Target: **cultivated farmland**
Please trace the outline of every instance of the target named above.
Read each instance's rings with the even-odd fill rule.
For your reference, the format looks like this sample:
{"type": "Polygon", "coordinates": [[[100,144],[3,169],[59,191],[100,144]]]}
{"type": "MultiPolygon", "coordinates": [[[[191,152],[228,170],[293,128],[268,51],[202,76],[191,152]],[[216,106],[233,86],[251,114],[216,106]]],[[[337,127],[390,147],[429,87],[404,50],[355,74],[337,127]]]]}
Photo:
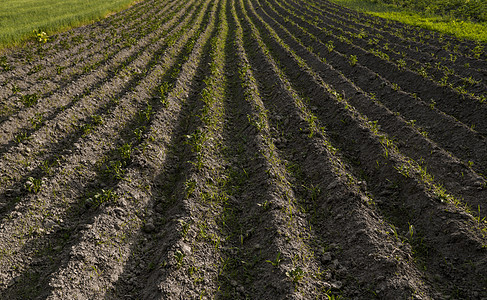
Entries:
{"type": "Polygon", "coordinates": [[[483,44],[462,40],[360,14],[323,0],[147,0],[102,21],[52,37],[46,42],[12,50],[0,58],[0,299],[184,299],[207,298],[234,299],[487,299],[487,183],[483,174],[487,174],[487,53],[483,44]]]}

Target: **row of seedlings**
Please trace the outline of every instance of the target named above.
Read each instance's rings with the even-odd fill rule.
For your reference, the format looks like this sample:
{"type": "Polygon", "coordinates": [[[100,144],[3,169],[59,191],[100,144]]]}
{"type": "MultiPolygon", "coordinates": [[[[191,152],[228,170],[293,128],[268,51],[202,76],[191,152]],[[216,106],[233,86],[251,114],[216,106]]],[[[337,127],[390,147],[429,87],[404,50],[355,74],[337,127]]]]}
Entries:
{"type": "Polygon", "coordinates": [[[230,61],[236,62],[229,67],[233,78],[231,85],[233,93],[228,105],[229,113],[232,117],[227,126],[227,135],[231,146],[228,150],[230,165],[227,169],[229,180],[228,201],[220,221],[223,228],[227,235],[225,257],[221,275],[222,283],[221,296],[226,297],[238,297],[261,298],[295,296],[323,295],[323,287],[316,276],[319,271],[308,243],[310,237],[309,232],[296,204],[296,200],[287,177],[287,173],[270,133],[268,113],[263,104],[247,55],[248,51],[244,47],[244,33],[236,12],[234,0],[228,9],[233,46],[229,53],[230,61]]]}
{"type": "Polygon", "coordinates": [[[404,42],[419,48],[421,51],[443,55],[447,60],[452,52],[461,54],[464,58],[464,62],[473,62],[478,59],[486,59],[485,47],[479,42],[456,38],[445,34],[402,23],[368,15],[351,10],[339,5],[326,1],[328,2],[313,2],[324,10],[328,11],[337,15],[344,15],[344,18],[355,20],[359,23],[365,23],[369,24],[373,27],[378,27],[383,28],[384,32],[389,32],[394,36],[400,37],[404,42]]]}
{"type": "MultiPolygon", "coordinates": [[[[208,24],[200,28],[187,44],[181,55],[182,59],[167,74],[159,87],[161,105],[166,108],[155,116],[149,130],[151,139],[143,146],[144,151],[136,157],[138,161],[136,167],[131,169],[139,180],[129,183],[121,182],[117,187],[117,193],[122,194],[122,198],[134,199],[139,209],[136,213],[138,217],[133,226],[127,227],[128,231],[113,230],[108,234],[104,234],[103,239],[109,244],[115,241],[118,245],[124,241],[124,269],[118,275],[117,281],[110,287],[107,297],[117,299],[122,296],[130,295],[134,298],[145,297],[158,297],[165,289],[160,285],[166,281],[159,278],[161,272],[168,271],[172,265],[174,274],[180,269],[189,248],[185,243],[177,240],[182,231],[188,231],[188,227],[176,228],[183,225],[179,221],[183,212],[180,206],[182,202],[173,201],[165,198],[165,186],[171,180],[165,176],[178,168],[179,157],[173,154],[181,152],[181,132],[193,115],[196,97],[200,90],[199,78],[207,68],[208,61],[202,58],[207,51],[210,35],[214,33],[215,16],[219,3],[213,3],[208,24]],[[174,248],[167,260],[161,260],[162,251],[165,255],[169,247],[174,248]],[[131,241],[125,242],[123,237],[128,234],[132,235],[131,241]]],[[[113,218],[108,212],[99,217],[97,229],[101,236],[106,230],[106,223],[102,221],[113,218]]],[[[104,253],[113,251],[114,246],[110,246],[105,249],[97,251],[101,261],[104,253]]],[[[167,192],[172,193],[177,188],[171,187],[167,192]]],[[[60,276],[55,280],[62,282],[64,277],[60,276]]],[[[70,273],[76,273],[73,268],[70,273]]],[[[181,284],[186,282],[181,278],[181,284]]],[[[97,246],[91,245],[95,250],[97,246]]]]}
{"type": "MultiPolygon", "coordinates": [[[[438,102],[438,106],[452,114],[457,110],[462,111],[461,113],[455,112],[458,118],[462,115],[468,115],[463,111],[468,104],[476,106],[481,110],[485,110],[485,95],[471,95],[464,88],[456,89],[445,81],[434,82],[427,78],[427,73],[421,72],[417,73],[402,66],[402,62],[399,64],[391,60],[389,56],[381,51],[375,50],[368,51],[359,46],[354,44],[349,39],[342,35],[336,34],[331,30],[327,29],[328,25],[319,21],[287,9],[286,14],[292,16],[298,23],[300,18],[302,22],[308,23],[307,26],[319,32],[316,36],[323,42],[331,43],[335,50],[349,57],[353,64],[359,64],[374,70],[383,77],[396,83],[397,89],[402,89],[412,93],[416,93],[422,98],[438,102]],[[421,85],[411,83],[422,82],[421,85]]],[[[469,78],[462,78],[462,86],[469,82],[469,78]]],[[[473,85],[479,82],[474,80],[473,85]]],[[[450,74],[451,70],[448,69],[447,73],[450,74]]]]}
{"type": "Polygon", "coordinates": [[[334,23],[337,22],[341,25],[351,29],[356,37],[361,36],[364,38],[369,38],[367,42],[371,45],[386,45],[397,53],[401,53],[405,52],[414,57],[421,58],[423,62],[427,62],[432,59],[454,69],[462,75],[466,72],[476,70],[472,68],[479,68],[476,63],[478,59],[473,60],[463,57],[464,53],[476,52],[479,57],[482,50],[476,44],[468,45],[462,45],[461,41],[457,40],[453,43],[455,47],[449,51],[450,44],[441,47],[429,46],[421,42],[417,43],[413,42],[404,38],[403,34],[399,32],[388,31],[386,27],[380,26],[380,24],[363,22],[357,18],[353,17],[345,17],[339,12],[325,8],[319,3],[304,0],[302,1],[293,1],[298,5],[306,5],[308,9],[334,23]]]}
{"type": "MultiPolygon", "coordinates": [[[[269,25],[273,25],[274,30],[279,33],[296,52],[302,58],[315,70],[321,70],[327,66],[328,72],[321,72],[320,76],[328,83],[332,84],[334,89],[338,90],[347,95],[353,95],[348,97],[348,102],[356,108],[370,120],[376,120],[377,125],[390,136],[394,136],[400,150],[413,159],[422,162],[422,167],[429,170],[432,175],[458,197],[465,197],[466,202],[477,210],[481,203],[482,196],[485,190],[479,192],[477,188],[485,185],[485,180],[471,169],[467,164],[460,161],[438,147],[433,141],[428,138],[428,133],[419,127],[413,122],[404,120],[401,116],[394,113],[377,101],[356,88],[348,79],[325,64],[317,57],[285,28],[267,15],[263,17],[269,25]],[[452,171],[445,174],[444,168],[448,168],[452,171]],[[470,188],[465,192],[466,185],[470,188]],[[435,156],[429,155],[435,151],[435,156]]],[[[426,112],[430,112],[430,109],[426,108],[426,112]]]]}
{"type": "Polygon", "coordinates": [[[322,61],[329,63],[366,92],[373,98],[378,98],[390,108],[402,114],[413,122],[418,122],[419,126],[426,129],[442,147],[451,151],[466,161],[476,162],[476,166],[481,166],[481,162],[484,160],[485,154],[477,151],[465,151],[466,149],[457,150],[463,147],[469,147],[477,143],[484,143],[482,135],[471,128],[460,122],[453,117],[445,114],[435,106],[435,102],[427,103],[420,98],[415,94],[411,94],[401,91],[397,91],[398,85],[389,82],[371,70],[357,63],[353,64],[351,60],[345,56],[334,51],[334,46],[333,42],[322,43],[314,34],[319,34],[319,31],[315,31],[309,32],[304,28],[288,19],[275,15],[282,24],[294,32],[301,32],[304,34],[296,35],[296,39],[301,39],[307,46],[308,52],[316,53],[322,61]],[[453,137],[457,141],[462,141],[461,145],[450,142],[453,137]],[[442,125],[438,127],[436,122],[441,120],[442,125]],[[448,132],[441,128],[449,128],[448,132]]]}
{"type": "MultiPolygon", "coordinates": [[[[141,10],[131,10],[116,15],[111,18],[117,21],[121,20],[123,15],[126,19],[126,31],[122,33],[117,43],[112,43],[113,36],[118,34],[115,30],[113,24],[111,27],[96,24],[88,27],[89,33],[82,29],[83,33],[75,33],[81,29],[78,29],[59,36],[54,40],[46,44],[39,44],[27,49],[16,49],[24,52],[20,57],[24,58],[24,61],[9,61],[15,58],[12,54],[3,56],[5,63],[9,65],[8,72],[3,72],[0,76],[2,80],[2,98],[5,98],[5,93],[9,92],[16,93],[20,92],[33,83],[40,81],[44,78],[53,81],[53,78],[60,78],[58,75],[65,73],[77,65],[79,69],[90,61],[96,61],[98,55],[103,54],[107,54],[109,58],[122,49],[122,37],[127,39],[132,35],[140,34],[143,32],[137,32],[138,26],[144,26],[150,20],[143,14],[148,10],[145,8],[141,10]],[[63,51],[59,49],[43,49],[46,47],[55,48],[60,42],[69,44],[70,48],[63,51]],[[25,53],[30,49],[36,49],[40,53],[30,54],[25,53]],[[85,63],[84,59],[85,57],[91,57],[85,63]],[[59,61],[58,65],[52,64],[59,61]],[[49,60],[45,59],[49,56],[49,60]]],[[[167,5],[164,10],[174,7],[175,1],[171,5],[167,5]]],[[[153,17],[158,8],[153,8],[152,15],[153,17]]]]}

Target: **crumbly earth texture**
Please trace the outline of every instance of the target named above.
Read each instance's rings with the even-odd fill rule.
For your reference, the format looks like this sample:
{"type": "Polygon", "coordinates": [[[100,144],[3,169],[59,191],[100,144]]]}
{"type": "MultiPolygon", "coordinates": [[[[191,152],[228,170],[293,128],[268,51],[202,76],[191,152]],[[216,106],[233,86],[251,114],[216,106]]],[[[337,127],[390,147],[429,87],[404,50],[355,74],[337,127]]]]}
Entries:
{"type": "Polygon", "coordinates": [[[0,59],[0,299],[487,299],[487,70],[486,46],[358,13],[323,0],[146,0],[96,23],[50,37],[47,43],[32,42],[23,48],[5,50],[0,59]]]}

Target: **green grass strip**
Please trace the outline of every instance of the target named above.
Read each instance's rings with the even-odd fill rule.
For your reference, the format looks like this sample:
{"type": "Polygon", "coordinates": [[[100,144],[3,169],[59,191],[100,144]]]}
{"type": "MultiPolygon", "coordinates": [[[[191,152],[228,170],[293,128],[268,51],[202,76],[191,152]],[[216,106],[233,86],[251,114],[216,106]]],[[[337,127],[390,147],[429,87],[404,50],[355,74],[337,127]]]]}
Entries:
{"type": "Polygon", "coordinates": [[[373,2],[366,0],[330,0],[333,2],[352,9],[358,11],[366,13],[383,18],[401,22],[409,25],[418,26],[427,29],[436,31],[454,36],[458,38],[463,38],[483,42],[487,42],[487,22],[477,22],[455,18],[450,15],[436,15],[432,13],[422,13],[411,10],[413,9],[404,8],[393,5],[380,2],[373,2]]]}
{"type": "Polygon", "coordinates": [[[68,0],[64,1],[58,0],[46,0],[42,1],[34,0],[4,0],[0,2],[0,48],[17,45],[30,38],[34,38],[34,30],[45,31],[48,35],[82,25],[87,24],[105,17],[109,14],[126,8],[138,1],[134,0],[68,0]]]}

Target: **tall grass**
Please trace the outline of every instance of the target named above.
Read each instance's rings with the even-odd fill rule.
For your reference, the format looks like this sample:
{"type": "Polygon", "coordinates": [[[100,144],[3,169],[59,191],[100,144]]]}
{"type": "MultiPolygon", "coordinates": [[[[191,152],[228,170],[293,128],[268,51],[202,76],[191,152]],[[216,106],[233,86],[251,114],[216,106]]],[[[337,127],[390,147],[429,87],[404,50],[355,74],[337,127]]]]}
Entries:
{"type": "Polygon", "coordinates": [[[112,12],[124,9],[136,1],[132,0],[44,0],[2,0],[0,3],[0,48],[16,44],[34,36],[33,30],[39,30],[44,31],[50,34],[101,19],[108,14],[112,12]]]}
{"type": "Polygon", "coordinates": [[[460,0],[464,5],[455,7],[451,4],[459,0],[330,0],[336,3],[350,8],[359,11],[371,14],[380,17],[444,33],[458,37],[483,42],[487,42],[487,1],[483,0],[460,0]],[[471,6],[467,6],[469,2],[472,2],[471,6]],[[473,8],[480,7],[477,11],[473,8]]]}
{"type": "Polygon", "coordinates": [[[487,22],[487,2],[484,0],[366,0],[372,2],[382,2],[388,4],[392,4],[396,6],[414,10],[418,12],[424,12],[428,14],[447,16],[457,19],[468,21],[481,22],[487,22]]]}

